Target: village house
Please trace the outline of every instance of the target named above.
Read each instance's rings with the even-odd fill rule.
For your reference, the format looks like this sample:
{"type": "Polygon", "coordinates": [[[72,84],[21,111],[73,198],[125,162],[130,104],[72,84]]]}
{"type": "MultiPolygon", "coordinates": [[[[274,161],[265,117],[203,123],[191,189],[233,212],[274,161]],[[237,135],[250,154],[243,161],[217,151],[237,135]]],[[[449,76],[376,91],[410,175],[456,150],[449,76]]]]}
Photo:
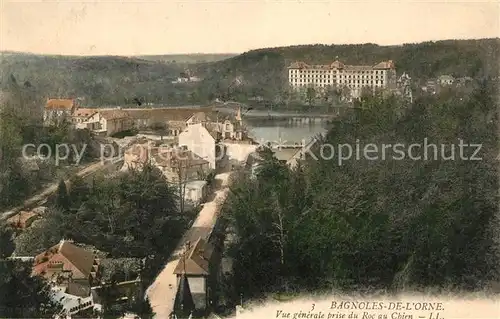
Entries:
{"type": "Polygon", "coordinates": [[[172,184],[178,192],[179,197],[183,199],[180,205],[181,209],[189,208],[193,208],[200,204],[207,195],[207,183],[205,180],[211,169],[207,160],[201,158],[191,151],[184,148],[175,148],[162,151],[158,149],[153,150],[152,163],[161,170],[168,182],[172,184]]]}
{"type": "Polygon", "coordinates": [[[178,183],[180,182],[185,183],[197,180],[204,180],[205,177],[211,170],[209,162],[186,148],[172,148],[155,148],[151,150],[152,164],[158,167],[163,173],[169,182],[174,183],[178,183]]]}
{"type": "Polygon", "coordinates": [[[77,108],[70,116],[70,120],[73,125],[78,128],[87,128],[87,124],[86,123],[90,116],[91,116],[95,113],[96,113],[97,109],[87,108],[77,108]]]}
{"type": "Polygon", "coordinates": [[[210,278],[213,274],[212,268],[213,247],[209,244],[200,238],[194,243],[187,242],[184,253],[174,270],[174,274],[177,276],[178,284],[178,290],[174,304],[174,311],[182,308],[189,311],[205,311],[209,306],[209,301],[211,297],[210,278]]]}
{"type": "Polygon", "coordinates": [[[200,157],[186,148],[175,147],[172,145],[168,147],[158,147],[150,143],[132,145],[124,154],[124,164],[121,171],[132,169],[142,169],[143,166],[148,163],[158,168],[163,174],[169,183],[173,184],[178,192],[182,192],[183,204],[189,207],[194,207],[200,204],[207,194],[207,183],[205,179],[212,169],[208,161],[200,157]]]}
{"type": "Polygon", "coordinates": [[[175,80],[170,83],[176,84],[179,83],[195,82],[199,82],[202,79],[196,76],[192,75],[192,72],[188,70],[185,71],[180,73],[178,78],[175,80]]]}
{"type": "Polygon", "coordinates": [[[57,125],[62,121],[69,118],[71,115],[78,107],[76,99],[48,99],[48,100],[45,106],[43,116],[43,120],[45,125],[57,125]]]}
{"type": "Polygon", "coordinates": [[[439,85],[444,86],[449,86],[454,84],[455,80],[452,75],[442,75],[438,77],[437,81],[439,85]]]}
{"type": "MultiPolygon", "coordinates": [[[[306,159],[309,151],[311,151],[315,144],[319,141],[318,137],[314,137],[306,143],[299,144],[295,147],[280,147],[272,150],[274,156],[280,163],[284,164],[293,169],[302,161],[306,159]]],[[[252,178],[256,177],[261,164],[262,159],[257,152],[253,152],[255,153],[251,153],[247,160],[246,165],[249,170],[250,170],[252,178]]]]}
{"type": "Polygon", "coordinates": [[[212,107],[170,107],[168,108],[135,109],[128,109],[124,110],[132,118],[134,127],[139,130],[150,130],[152,126],[159,124],[164,124],[166,129],[166,136],[174,137],[177,136],[187,127],[189,119],[193,117],[193,114],[198,113],[212,112],[212,107]]]}
{"type": "Polygon", "coordinates": [[[15,229],[23,230],[27,228],[38,218],[39,218],[39,214],[33,211],[20,211],[19,213],[7,219],[6,223],[15,229]]]}
{"type": "Polygon", "coordinates": [[[185,203],[188,207],[192,208],[196,207],[202,203],[208,194],[207,181],[203,180],[196,180],[194,181],[190,181],[186,183],[185,188],[185,193],[184,197],[185,199],[185,203]]]}
{"type": "Polygon", "coordinates": [[[421,87],[422,91],[432,94],[435,94],[437,90],[437,85],[435,80],[427,80],[424,85],[421,87]]]}
{"type": "Polygon", "coordinates": [[[211,169],[216,169],[216,153],[217,133],[214,131],[209,131],[201,123],[190,125],[181,132],[178,137],[178,142],[179,146],[185,146],[191,151],[199,157],[207,161],[211,169]]]}
{"type": "Polygon", "coordinates": [[[465,77],[457,78],[456,81],[455,81],[458,86],[465,86],[469,85],[473,82],[473,78],[466,76],[465,77]]]}
{"type": "Polygon", "coordinates": [[[121,170],[124,171],[131,169],[141,169],[145,164],[149,163],[150,151],[153,147],[152,143],[147,142],[140,144],[135,144],[131,146],[125,151],[123,156],[124,158],[124,163],[121,170]]]}
{"type": "Polygon", "coordinates": [[[110,136],[116,133],[125,131],[129,130],[133,128],[133,121],[130,117],[128,113],[120,109],[114,109],[112,110],[100,110],[94,113],[87,119],[86,123],[86,127],[95,133],[99,135],[110,136]]]}
{"type": "Polygon", "coordinates": [[[52,284],[52,289],[56,298],[62,305],[67,314],[74,314],[89,308],[94,307],[93,297],[91,293],[91,287],[99,284],[100,272],[100,264],[93,252],[84,249],[73,244],[72,241],[65,240],[61,240],[58,244],[48,249],[34,258],[34,263],[32,275],[37,276],[41,276],[52,284]]]}
{"type": "Polygon", "coordinates": [[[218,116],[216,122],[211,121],[205,126],[210,128],[218,133],[221,140],[228,141],[232,140],[235,141],[240,141],[246,138],[246,130],[243,126],[242,121],[241,108],[238,108],[236,115],[227,115],[220,118],[218,116]]]}

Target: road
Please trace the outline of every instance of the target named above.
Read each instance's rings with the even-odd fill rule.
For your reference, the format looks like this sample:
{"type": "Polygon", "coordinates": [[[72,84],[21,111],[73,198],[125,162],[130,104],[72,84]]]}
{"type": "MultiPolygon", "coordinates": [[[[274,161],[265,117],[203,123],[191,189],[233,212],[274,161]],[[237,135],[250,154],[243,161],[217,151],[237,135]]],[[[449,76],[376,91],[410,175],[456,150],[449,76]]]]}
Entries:
{"type": "Polygon", "coordinates": [[[177,247],[170,257],[166,265],[146,292],[146,296],[148,297],[156,318],[167,318],[173,309],[177,290],[177,281],[176,276],[173,272],[178,262],[182,255],[186,241],[194,242],[200,237],[205,240],[209,238],[212,230],[217,218],[217,214],[222,206],[229,192],[228,184],[231,173],[222,173],[215,176],[216,182],[220,185],[220,189],[215,191],[215,195],[211,201],[205,203],[203,207],[190,229],[188,229],[178,244],[177,247]]]}
{"type": "MultiPolygon", "coordinates": [[[[43,190],[37,194],[24,201],[23,204],[17,207],[13,208],[8,211],[1,213],[0,217],[0,221],[5,220],[19,213],[19,211],[32,208],[42,204],[48,197],[57,191],[59,181],[51,184],[43,190]]],[[[99,162],[86,166],[75,174],[76,175],[84,178],[100,170],[108,168],[112,165],[119,163],[123,158],[117,158],[112,160],[105,163],[99,162]]],[[[69,185],[69,179],[64,181],[69,185]]]]}
{"type": "MultiPolygon", "coordinates": [[[[176,293],[177,293],[177,280],[176,276],[173,272],[184,250],[184,246],[187,240],[194,242],[200,237],[205,240],[209,238],[213,228],[217,219],[217,215],[225,201],[229,193],[229,185],[231,178],[231,172],[219,173],[215,178],[218,188],[214,193],[213,199],[205,203],[203,207],[190,229],[188,229],[178,244],[176,249],[171,255],[164,268],[146,292],[156,318],[168,318],[169,314],[173,311],[176,293]]],[[[256,145],[236,144],[227,144],[228,148],[228,156],[233,160],[241,164],[246,163],[249,155],[256,150],[256,145]]]]}

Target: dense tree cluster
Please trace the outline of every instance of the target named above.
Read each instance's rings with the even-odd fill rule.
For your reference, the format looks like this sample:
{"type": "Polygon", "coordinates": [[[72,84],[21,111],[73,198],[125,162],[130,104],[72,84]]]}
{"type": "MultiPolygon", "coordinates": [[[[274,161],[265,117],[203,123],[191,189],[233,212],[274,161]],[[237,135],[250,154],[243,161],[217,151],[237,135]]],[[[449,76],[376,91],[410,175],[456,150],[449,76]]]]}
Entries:
{"type": "MultiPolygon", "coordinates": [[[[381,289],[392,290],[437,288],[472,290],[485,288],[500,278],[494,239],[498,237],[498,163],[495,159],[498,153],[498,125],[494,83],[484,83],[471,94],[459,94],[422,98],[405,107],[396,97],[373,96],[364,98],[351,113],[335,123],[313,152],[318,159],[311,157],[292,171],[276,160],[269,150],[261,150],[262,163],[256,177],[241,175],[232,190],[227,207],[227,216],[237,239],[229,252],[234,259],[234,283],[237,291],[249,297],[277,291],[331,289],[381,289]],[[381,157],[382,145],[424,143],[424,139],[437,146],[437,158],[413,160],[407,156],[403,159],[388,151],[385,159],[381,157]],[[331,159],[328,150],[321,155],[321,144],[337,146],[345,143],[363,148],[371,142],[379,147],[378,159],[354,156],[339,164],[337,156],[331,159]],[[466,144],[482,144],[478,160],[464,160],[459,157],[459,138],[466,144]],[[453,161],[451,143],[456,147],[453,161]],[[442,154],[441,143],[446,145],[442,154]]],[[[465,148],[462,157],[470,159],[476,148],[465,148]]],[[[414,156],[424,156],[422,147],[414,156]]]]}
{"type": "MultiPolygon", "coordinates": [[[[120,315],[127,311],[132,311],[146,315],[151,313],[150,305],[141,298],[132,298],[130,302],[121,305],[115,302],[117,291],[115,284],[125,280],[134,280],[140,275],[142,288],[139,293],[148,285],[171,252],[186,228],[192,216],[188,213],[182,214],[178,210],[175,192],[166,181],[162,173],[152,166],[147,166],[140,170],[130,170],[111,179],[101,175],[89,183],[78,177],[71,178],[69,185],[61,180],[56,195],[49,202],[50,206],[42,218],[15,238],[17,255],[34,255],[52,246],[64,238],[73,240],[77,243],[89,245],[105,253],[107,258],[103,264],[103,280],[105,284],[98,294],[103,299],[105,315],[120,315]]],[[[12,249],[6,246],[3,250],[12,249]]]]}
{"type": "Polygon", "coordinates": [[[110,257],[145,257],[151,255],[161,255],[173,247],[187,225],[190,216],[179,214],[174,193],[161,173],[152,167],[147,166],[141,171],[132,170],[112,179],[96,178],[90,185],[80,178],[73,178],[68,189],[62,181],[54,200],[54,205],[42,219],[20,235],[17,240],[17,252],[21,254],[34,254],[56,243],[62,238],[70,238],[77,242],[92,245],[101,251],[108,252],[110,257]]]}

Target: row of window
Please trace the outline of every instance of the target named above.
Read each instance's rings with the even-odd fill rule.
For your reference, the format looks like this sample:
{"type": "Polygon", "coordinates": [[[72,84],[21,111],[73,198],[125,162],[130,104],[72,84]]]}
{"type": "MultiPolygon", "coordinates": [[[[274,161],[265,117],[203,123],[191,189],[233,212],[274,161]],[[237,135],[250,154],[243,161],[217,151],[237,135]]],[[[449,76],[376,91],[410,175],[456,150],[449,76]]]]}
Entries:
{"type": "MultiPolygon", "coordinates": [[[[307,78],[320,79],[331,78],[331,77],[323,75],[292,75],[289,77],[293,79],[300,78],[307,78]]],[[[341,79],[348,79],[346,78],[352,79],[350,78],[357,79],[374,79],[374,76],[372,75],[370,76],[366,75],[352,75],[354,76],[348,75],[350,76],[345,75],[341,75],[340,78],[341,79]]],[[[375,75],[375,79],[379,79],[379,75],[375,75]]],[[[384,78],[383,77],[381,74],[380,79],[384,78]]]]}
{"type": "MultiPolygon", "coordinates": [[[[336,70],[313,70],[307,69],[303,70],[297,69],[293,69],[289,71],[293,74],[307,73],[314,74],[322,74],[335,73],[338,71],[336,70]]],[[[362,74],[384,74],[382,73],[386,71],[384,70],[356,70],[358,71],[350,70],[338,70],[339,73],[362,74]]]]}
{"type": "Polygon", "coordinates": [[[72,307],[70,310],[70,312],[74,312],[75,311],[80,310],[91,305],[92,303],[93,302],[89,301],[88,302],[81,304],[75,307],[72,307]]]}
{"type": "MultiPolygon", "coordinates": [[[[355,84],[353,83],[349,84],[345,84],[344,82],[344,86],[345,86],[352,89],[361,88],[365,87],[370,88],[382,87],[382,85],[378,85],[360,84],[355,84]]],[[[295,87],[309,87],[310,84],[304,83],[300,83],[296,84],[291,84],[295,87]]],[[[314,86],[316,87],[320,87],[321,88],[330,86],[321,84],[319,85],[314,86]]]]}
{"type": "MultiPolygon", "coordinates": [[[[385,81],[381,80],[346,80],[344,81],[339,81],[339,84],[351,84],[351,83],[355,84],[378,85],[378,84],[383,85],[385,81]]],[[[289,82],[294,83],[334,83],[337,81],[324,80],[314,81],[299,80],[295,79],[289,82]]]]}

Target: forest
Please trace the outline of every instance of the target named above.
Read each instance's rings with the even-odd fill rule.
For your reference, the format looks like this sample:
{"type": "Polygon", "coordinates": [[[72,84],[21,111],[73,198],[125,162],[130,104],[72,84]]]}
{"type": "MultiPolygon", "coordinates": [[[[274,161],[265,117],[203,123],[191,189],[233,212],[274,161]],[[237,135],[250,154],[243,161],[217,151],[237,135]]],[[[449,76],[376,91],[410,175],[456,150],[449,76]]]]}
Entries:
{"type": "MultiPolygon", "coordinates": [[[[47,97],[83,97],[83,105],[97,107],[113,105],[134,106],[136,98],[143,103],[150,103],[158,105],[194,105],[211,103],[215,99],[244,101],[259,96],[271,102],[277,99],[283,99],[287,90],[287,68],[292,61],[299,60],[309,63],[330,63],[337,58],[347,64],[372,64],[391,59],[395,61],[398,74],[406,72],[417,82],[445,74],[461,77],[466,76],[478,78],[497,76],[500,39],[479,39],[477,40],[451,40],[391,46],[381,46],[374,44],[342,45],[309,45],[252,50],[239,55],[218,61],[202,62],[187,62],[179,57],[179,63],[163,62],[161,57],[154,58],[140,57],[130,58],[110,56],[84,57],[52,56],[43,56],[15,53],[3,53],[0,60],[0,67],[5,75],[12,74],[22,82],[29,81],[36,84],[36,89],[47,97]],[[202,82],[177,84],[170,83],[187,69],[194,75],[202,78],[202,82]]],[[[5,88],[8,77],[4,76],[0,83],[0,89],[5,88]]]]}
{"type": "MultiPolygon", "coordinates": [[[[274,293],[295,293],[315,291],[397,292],[406,291],[496,291],[500,289],[498,238],[500,229],[498,215],[498,120],[495,82],[484,81],[470,94],[458,92],[419,98],[411,104],[404,104],[395,97],[378,95],[363,98],[352,111],[335,122],[325,137],[316,144],[312,154],[292,169],[277,160],[268,148],[259,150],[261,160],[255,177],[243,171],[235,180],[224,214],[235,240],[228,251],[234,262],[234,276],[228,279],[228,295],[238,299],[241,293],[246,299],[259,298],[274,293]],[[321,157],[321,146],[328,145],[372,143],[376,145],[421,143],[425,138],[437,145],[447,145],[442,157],[420,160],[388,158],[375,160],[354,157],[340,164],[336,159],[321,157]],[[479,160],[450,160],[451,144],[458,144],[459,140],[482,144],[479,160]]],[[[472,150],[467,149],[464,155],[470,157],[472,150]]]]}

